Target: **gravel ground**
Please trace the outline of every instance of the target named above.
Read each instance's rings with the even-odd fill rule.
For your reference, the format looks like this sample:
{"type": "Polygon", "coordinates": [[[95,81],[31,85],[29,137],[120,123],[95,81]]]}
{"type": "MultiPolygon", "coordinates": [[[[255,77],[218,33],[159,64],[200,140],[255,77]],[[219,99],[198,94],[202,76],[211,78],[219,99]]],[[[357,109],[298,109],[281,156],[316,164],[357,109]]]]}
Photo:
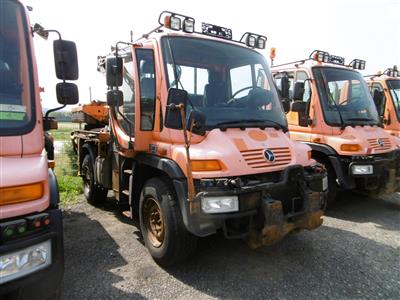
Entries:
{"type": "Polygon", "coordinates": [[[333,206],[324,218],[324,225],[316,230],[291,235],[276,245],[255,250],[250,250],[244,242],[236,240],[225,240],[221,234],[202,239],[195,257],[183,265],[166,270],[154,263],[142,242],[137,223],[122,216],[110,201],[98,209],[83,202],[65,209],[64,218],[66,270],[65,269],[63,299],[213,299],[211,298],[296,299],[324,298],[329,299],[400,299],[400,194],[385,200],[369,199],[359,196],[345,194],[340,196],[340,201],[333,206]]]}

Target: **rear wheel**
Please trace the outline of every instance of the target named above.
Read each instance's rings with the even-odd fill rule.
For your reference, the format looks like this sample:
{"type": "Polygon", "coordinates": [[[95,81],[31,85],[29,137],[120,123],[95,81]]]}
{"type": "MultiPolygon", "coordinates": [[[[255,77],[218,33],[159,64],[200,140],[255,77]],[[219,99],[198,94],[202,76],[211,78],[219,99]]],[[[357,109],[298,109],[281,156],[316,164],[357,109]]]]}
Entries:
{"type": "Polygon", "coordinates": [[[82,172],[83,186],[83,191],[84,195],[88,202],[93,205],[98,204],[106,199],[107,197],[108,190],[101,187],[95,183],[94,178],[94,160],[90,154],[86,154],[84,157],[81,168],[82,172]]]}
{"type": "Polygon", "coordinates": [[[141,230],[145,244],[154,260],[159,264],[163,266],[170,266],[180,262],[186,259],[195,251],[197,244],[197,237],[188,232],[184,225],[175,193],[170,183],[165,178],[152,178],[145,183],[142,190],[140,201],[139,213],[141,230]]]}

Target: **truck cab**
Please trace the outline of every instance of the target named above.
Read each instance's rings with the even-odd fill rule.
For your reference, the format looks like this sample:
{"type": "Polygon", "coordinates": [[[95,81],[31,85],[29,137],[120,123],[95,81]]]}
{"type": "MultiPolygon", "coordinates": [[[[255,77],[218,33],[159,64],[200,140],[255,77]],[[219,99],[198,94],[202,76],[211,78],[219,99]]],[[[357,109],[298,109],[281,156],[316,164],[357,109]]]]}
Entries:
{"type": "Polygon", "coordinates": [[[400,78],[397,66],[393,66],[395,67],[386,69],[383,73],[374,75],[366,76],[368,85],[379,115],[383,124],[385,131],[391,135],[400,138],[400,78]]]}
{"type": "Polygon", "coordinates": [[[180,262],[191,255],[196,247],[197,238],[213,234],[220,230],[228,238],[247,239],[252,247],[275,243],[292,231],[303,229],[314,229],[321,225],[327,185],[325,170],[311,158],[311,149],[307,145],[291,141],[287,134],[287,123],[266,61],[259,51],[265,48],[266,37],[251,33],[244,34],[241,40],[235,41],[229,28],[203,23],[201,32],[195,31],[195,19],[175,13],[164,12],[160,15],[158,27],[135,42],[116,45],[114,53],[99,59],[99,69],[105,73],[108,89],[109,123],[91,131],[75,131],[73,136],[79,158],[80,171],[88,201],[95,203],[105,198],[108,190],[113,190],[119,204],[128,208],[130,217],[138,217],[145,244],[157,263],[167,266],[180,262]]]}
{"type": "Polygon", "coordinates": [[[365,68],[365,61],[356,59],[346,66],[344,58],[339,56],[331,55],[327,52],[316,50],[306,59],[286,64],[273,66],[272,70],[275,82],[281,94],[282,101],[290,103],[291,108],[287,115],[291,138],[308,144],[312,149],[312,157],[325,165],[328,171],[329,183],[329,201],[334,201],[338,187],[348,190],[358,190],[372,195],[391,194],[399,189],[400,160],[399,155],[399,140],[385,132],[382,127],[374,102],[368,90],[367,85],[362,76],[357,70],[365,68]]]}
{"type": "MultiPolygon", "coordinates": [[[[27,9],[19,2],[12,0],[2,0],[0,6],[0,163],[0,299],[46,299],[59,291],[64,269],[62,215],[59,206],[59,198],[57,184],[48,155],[51,155],[51,140],[43,132],[56,124],[48,115],[43,118],[40,97],[40,90],[32,38],[33,34],[47,37],[50,31],[44,30],[40,25],[30,26],[27,9]],[[48,151],[45,151],[45,139],[48,151]]],[[[58,100],[63,106],[78,102],[77,88],[74,84],[65,82],[76,74],[66,74],[73,69],[77,70],[76,50],[74,43],[59,38],[54,43],[55,62],[58,78],[65,81],[57,85],[58,100]],[[69,54],[72,58],[68,59],[69,54]]]]}

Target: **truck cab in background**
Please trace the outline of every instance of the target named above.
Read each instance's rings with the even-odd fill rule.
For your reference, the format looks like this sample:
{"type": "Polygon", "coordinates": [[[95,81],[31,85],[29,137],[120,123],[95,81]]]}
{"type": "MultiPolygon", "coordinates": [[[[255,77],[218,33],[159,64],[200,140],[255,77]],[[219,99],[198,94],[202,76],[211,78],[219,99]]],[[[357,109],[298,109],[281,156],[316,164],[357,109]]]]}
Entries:
{"type": "MultiPolygon", "coordinates": [[[[197,238],[211,235],[221,230],[227,238],[247,239],[252,247],[276,243],[290,232],[302,229],[314,229],[321,225],[326,193],[326,176],[324,168],[310,158],[311,150],[307,145],[291,141],[287,134],[287,123],[265,58],[256,50],[265,48],[266,37],[246,32],[240,41],[233,40],[230,29],[202,22],[202,32],[195,31],[195,19],[167,11],[160,15],[158,27],[133,43],[118,43],[110,55],[99,58],[99,69],[105,73],[108,90],[109,119],[101,128],[74,131],[73,136],[86,197],[92,204],[105,199],[108,190],[112,190],[119,205],[126,208],[128,217],[139,217],[141,230],[145,244],[156,262],[164,266],[174,265],[190,256],[196,248],[197,238]]],[[[83,107],[78,113],[94,111],[83,107]]]]}
{"type": "Polygon", "coordinates": [[[396,65],[392,68],[387,68],[384,72],[379,74],[366,76],[366,79],[380,118],[387,133],[400,139],[400,75],[396,65]]]}
{"type": "MultiPolygon", "coordinates": [[[[45,138],[44,131],[55,127],[56,123],[49,115],[52,110],[43,118],[40,95],[40,90],[32,37],[37,34],[46,38],[50,32],[59,32],[43,29],[40,25],[30,26],[27,9],[17,0],[1,0],[0,6],[0,167],[0,299],[45,299],[58,294],[64,270],[62,215],[59,206],[59,197],[56,179],[48,159],[45,144],[51,153],[51,139],[45,138]]],[[[64,80],[74,80],[78,78],[78,67],[75,43],[63,40],[59,37],[54,43],[54,54],[57,77],[64,81],[57,84],[57,100],[62,105],[75,104],[79,101],[77,86],[64,80]]]]}
{"type": "Polygon", "coordinates": [[[291,139],[308,144],[312,149],[312,157],[325,165],[328,171],[329,185],[329,201],[334,201],[338,187],[348,190],[358,190],[374,196],[393,193],[400,189],[400,144],[398,139],[390,135],[383,130],[376,108],[367,86],[361,74],[355,70],[365,68],[365,61],[356,59],[346,66],[343,57],[335,56],[323,51],[316,50],[311,53],[309,58],[285,64],[277,65],[272,68],[273,77],[280,92],[282,101],[290,104],[290,110],[287,114],[291,139]]]}

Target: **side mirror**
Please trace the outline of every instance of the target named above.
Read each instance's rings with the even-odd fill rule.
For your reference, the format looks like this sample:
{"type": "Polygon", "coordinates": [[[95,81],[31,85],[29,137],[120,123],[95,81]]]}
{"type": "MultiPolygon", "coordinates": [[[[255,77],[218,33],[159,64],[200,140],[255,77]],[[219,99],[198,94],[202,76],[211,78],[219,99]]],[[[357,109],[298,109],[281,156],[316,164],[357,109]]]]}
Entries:
{"type": "Polygon", "coordinates": [[[123,71],[122,66],[123,64],[122,57],[108,57],[106,60],[106,80],[107,86],[116,87],[122,86],[122,77],[123,71]]]}
{"type": "Polygon", "coordinates": [[[167,104],[166,111],[165,122],[165,126],[169,128],[182,130],[183,129],[182,125],[182,121],[180,109],[179,109],[178,105],[182,104],[186,108],[187,100],[188,96],[186,91],[174,88],[170,88],[168,92],[167,104]]]}
{"type": "Polygon", "coordinates": [[[79,95],[78,88],[75,84],[71,83],[63,82],[61,83],[57,83],[56,88],[56,94],[58,102],[63,105],[73,105],[78,103],[79,101],[79,95]]]}
{"type": "Polygon", "coordinates": [[[282,107],[283,109],[285,113],[286,113],[290,112],[291,106],[291,101],[286,99],[284,99],[281,101],[282,107]]]}
{"type": "Polygon", "coordinates": [[[291,108],[292,111],[295,112],[301,113],[305,113],[306,109],[306,107],[307,103],[305,102],[299,101],[295,101],[297,102],[293,102],[291,108]]]}
{"type": "Polygon", "coordinates": [[[123,92],[120,90],[109,90],[107,93],[107,104],[111,107],[118,107],[123,105],[123,92]]]}
{"type": "Polygon", "coordinates": [[[294,86],[294,91],[293,100],[303,100],[304,93],[305,91],[304,86],[305,86],[304,82],[296,82],[294,86]]]}
{"type": "Polygon", "coordinates": [[[77,52],[76,46],[74,42],[65,40],[55,40],[53,43],[54,58],[55,64],[56,75],[58,79],[65,80],[78,80],[79,74],[77,52]]]}
{"type": "Polygon", "coordinates": [[[288,99],[289,97],[289,92],[290,86],[289,79],[287,75],[286,75],[281,78],[281,97],[285,99],[288,99]]]}
{"type": "Polygon", "coordinates": [[[206,117],[204,113],[197,111],[191,111],[188,119],[187,126],[187,130],[188,130],[195,134],[203,136],[205,135],[206,131],[205,125],[206,121],[206,117]]]}

